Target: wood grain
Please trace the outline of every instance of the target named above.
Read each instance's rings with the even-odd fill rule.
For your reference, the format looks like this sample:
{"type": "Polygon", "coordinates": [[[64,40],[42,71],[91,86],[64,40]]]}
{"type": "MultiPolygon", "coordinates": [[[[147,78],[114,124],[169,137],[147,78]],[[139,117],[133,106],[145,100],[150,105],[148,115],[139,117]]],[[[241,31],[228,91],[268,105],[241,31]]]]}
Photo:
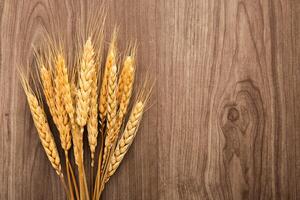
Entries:
{"type": "MultiPolygon", "coordinates": [[[[156,84],[151,101],[151,106],[145,116],[137,138],[119,169],[106,188],[102,199],[261,199],[300,199],[300,193],[300,58],[300,1],[292,0],[247,1],[233,0],[224,1],[216,0],[193,0],[189,1],[171,0],[120,0],[106,2],[108,10],[106,32],[108,37],[115,24],[119,25],[119,43],[120,51],[125,50],[126,44],[132,39],[138,39],[138,84],[147,70],[156,77],[156,84]]],[[[1,90],[0,103],[0,199],[64,199],[63,190],[55,173],[50,166],[39,142],[22,89],[17,76],[17,67],[32,63],[33,59],[32,45],[39,45],[42,37],[42,29],[52,32],[58,19],[64,28],[60,31],[66,35],[71,49],[78,21],[86,19],[88,7],[99,7],[102,2],[92,1],[1,0],[0,5],[0,48],[0,86],[1,90]]]]}

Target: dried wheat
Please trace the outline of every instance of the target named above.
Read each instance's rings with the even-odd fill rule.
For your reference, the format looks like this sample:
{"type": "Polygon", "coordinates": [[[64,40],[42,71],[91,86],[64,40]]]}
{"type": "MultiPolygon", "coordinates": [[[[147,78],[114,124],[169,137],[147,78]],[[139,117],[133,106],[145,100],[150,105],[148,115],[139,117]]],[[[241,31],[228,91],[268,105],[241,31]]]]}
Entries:
{"type": "Polygon", "coordinates": [[[83,137],[84,127],[87,123],[90,107],[90,103],[91,99],[90,96],[92,88],[93,76],[95,72],[95,66],[94,55],[95,57],[94,48],[91,39],[91,37],[89,37],[84,45],[82,57],[80,63],[78,82],[78,87],[76,97],[76,121],[78,125],[74,134],[74,147],[75,161],[78,167],[79,178],[80,192],[81,200],[85,195],[87,200],[89,199],[88,195],[88,191],[83,160],[83,137]]]}
{"type": "Polygon", "coordinates": [[[123,66],[118,83],[118,87],[117,98],[118,102],[121,102],[121,99],[124,92],[124,87],[128,81],[128,79],[132,79],[132,81],[134,77],[130,75],[134,72],[134,58],[131,56],[127,56],[123,64],[123,66]]]}
{"type": "Polygon", "coordinates": [[[88,117],[89,112],[90,100],[91,88],[92,90],[93,74],[95,73],[94,52],[93,46],[92,44],[91,37],[90,39],[89,37],[84,46],[83,54],[80,67],[79,78],[79,88],[77,92],[76,117],[78,125],[82,127],[86,125],[88,117]]]}
{"type": "Polygon", "coordinates": [[[27,97],[27,98],[31,112],[35,126],[37,130],[40,140],[48,158],[56,172],[59,176],[62,176],[62,173],[60,160],[56,145],[52,134],[49,127],[47,119],[45,113],[43,109],[39,104],[37,97],[33,94],[27,81],[24,77],[21,77],[22,84],[27,97]]]}
{"type": "Polygon", "coordinates": [[[93,79],[91,92],[90,109],[89,116],[87,124],[88,136],[89,145],[91,153],[91,165],[94,166],[94,158],[95,150],[97,145],[98,127],[98,82],[97,71],[99,70],[95,70],[95,72],[93,75],[93,79]]]}
{"type": "Polygon", "coordinates": [[[127,110],[132,92],[133,85],[134,81],[134,60],[132,56],[128,56],[124,62],[124,64],[119,81],[118,88],[119,109],[116,121],[115,130],[116,134],[117,134],[121,126],[127,110]],[[121,86],[121,91],[120,89],[121,86]]]}
{"type": "Polygon", "coordinates": [[[101,126],[101,131],[103,130],[104,126],[104,122],[106,117],[107,111],[107,93],[108,81],[110,74],[110,73],[112,66],[116,64],[116,34],[115,31],[112,37],[112,41],[111,41],[108,53],[105,65],[104,73],[101,87],[99,103],[100,120],[101,126]]]}
{"type": "Polygon", "coordinates": [[[57,127],[59,131],[62,148],[67,152],[68,150],[71,146],[71,136],[70,131],[71,127],[70,126],[69,119],[67,111],[63,102],[64,97],[66,96],[65,91],[66,84],[65,81],[65,74],[67,74],[66,69],[64,58],[60,55],[58,55],[57,58],[55,68],[56,66],[56,72],[54,80],[55,84],[55,101],[57,117],[58,122],[57,127]]]}
{"type": "Polygon", "coordinates": [[[58,125],[57,113],[55,103],[55,94],[53,84],[51,69],[46,69],[44,65],[43,64],[40,68],[40,75],[43,88],[43,90],[49,110],[51,114],[53,120],[56,125],[58,125]]]}
{"type": "MultiPolygon", "coordinates": [[[[75,162],[78,167],[79,165],[81,161],[80,161],[83,157],[83,151],[81,150],[83,146],[83,138],[81,133],[80,130],[81,129],[76,122],[72,125],[72,137],[74,154],[75,162]]],[[[73,106],[75,109],[77,100],[78,93],[77,91],[78,91],[74,82],[74,80],[72,80],[71,83],[71,94],[73,106]]],[[[76,113],[74,113],[74,117],[76,120],[76,113]]]]}
{"type": "Polygon", "coordinates": [[[68,71],[66,65],[62,65],[62,68],[58,69],[60,70],[59,77],[61,85],[62,97],[65,108],[66,111],[69,117],[71,126],[73,126],[75,123],[75,112],[74,103],[74,99],[72,95],[72,90],[71,85],[69,81],[68,75],[68,71]]]}
{"type": "Polygon", "coordinates": [[[139,126],[142,117],[144,106],[144,101],[140,101],[136,103],[130,116],[128,122],[124,131],[122,135],[110,160],[106,177],[106,182],[108,181],[109,177],[111,177],[114,173],[120,164],[125,155],[133,141],[139,126]]]}
{"type": "Polygon", "coordinates": [[[116,119],[117,105],[116,95],[117,83],[117,77],[116,72],[117,70],[116,65],[114,65],[111,70],[111,71],[108,82],[108,86],[107,91],[108,91],[107,96],[107,134],[105,140],[105,146],[103,156],[103,161],[105,162],[107,155],[108,152],[110,148],[114,138],[115,138],[114,133],[115,135],[114,128],[116,119]]]}

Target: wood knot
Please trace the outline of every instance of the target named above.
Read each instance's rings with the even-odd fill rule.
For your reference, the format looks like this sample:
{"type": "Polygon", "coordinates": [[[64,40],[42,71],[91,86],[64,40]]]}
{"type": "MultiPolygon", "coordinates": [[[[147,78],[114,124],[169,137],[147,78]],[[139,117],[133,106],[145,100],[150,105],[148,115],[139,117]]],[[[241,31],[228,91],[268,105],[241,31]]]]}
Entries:
{"type": "Polygon", "coordinates": [[[228,112],[227,119],[231,121],[232,122],[234,122],[239,119],[239,111],[235,108],[231,107],[233,108],[230,108],[228,112]]]}

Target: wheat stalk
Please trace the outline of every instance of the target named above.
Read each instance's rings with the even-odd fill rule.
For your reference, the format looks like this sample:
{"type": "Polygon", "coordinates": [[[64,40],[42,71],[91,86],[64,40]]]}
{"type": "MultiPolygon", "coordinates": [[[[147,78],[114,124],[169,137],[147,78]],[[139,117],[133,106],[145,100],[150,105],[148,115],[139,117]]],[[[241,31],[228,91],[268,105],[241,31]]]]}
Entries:
{"type": "MultiPolygon", "coordinates": [[[[77,143],[73,153],[77,154],[78,159],[77,163],[78,165],[80,188],[80,192],[81,198],[85,198],[89,199],[88,193],[88,189],[86,179],[84,166],[83,161],[83,135],[84,127],[87,123],[90,107],[90,102],[91,100],[90,95],[92,90],[93,76],[95,72],[95,68],[94,55],[95,57],[94,48],[91,39],[91,37],[89,37],[84,45],[82,58],[80,63],[79,76],[78,80],[79,84],[79,87],[77,91],[76,114],[76,121],[79,126],[80,132],[75,135],[75,141],[77,143]]],[[[75,142],[74,144],[75,147],[75,142]]]]}
{"type": "Polygon", "coordinates": [[[116,31],[115,31],[112,37],[112,41],[111,41],[107,57],[106,61],[105,66],[103,77],[100,94],[99,103],[99,111],[101,127],[101,131],[103,131],[105,118],[106,118],[107,110],[107,93],[108,82],[110,74],[111,69],[116,63],[116,31]]]}
{"type": "MultiPolygon", "coordinates": [[[[80,56],[74,62],[68,57],[63,57],[65,50],[61,39],[59,38],[53,40],[49,39],[46,46],[48,53],[43,53],[37,56],[40,77],[43,91],[51,114],[59,132],[61,147],[65,152],[66,175],[69,187],[67,188],[62,174],[62,170],[59,156],[56,145],[47,121],[39,95],[35,95],[24,76],[21,77],[23,87],[27,97],[34,122],[44,149],[53,167],[62,180],[67,193],[68,199],[75,199],[90,200],[87,178],[85,173],[83,141],[85,136],[85,125],[87,128],[87,137],[91,154],[91,180],[95,179],[93,174],[95,154],[99,155],[97,173],[94,184],[90,184],[91,188],[94,187],[92,199],[99,199],[106,183],[115,172],[126,154],[136,135],[145,107],[149,94],[145,84],[135,102],[129,116],[127,123],[124,123],[127,113],[133,91],[134,78],[135,74],[135,46],[130,49],[130,54],[125,58],[119,79],[118,77],[116,37],[116,29],[112,36],[104,66],[104,70],[100,87],[99,83],[100,77],[99,72],[101,60],[102,34],[93,30],[93,23],[87,25],[88,29],[82,32],[83,37],[88,32],[90,36],[81,47],[76,45],[76,50],[79,50],[80,56]],[[69,159],[68,152],[73,143],[75,161],[78,170],[75,174],[72,169],[72,163],[69,159]],[[101,141],[99,150],[99,154],[96,152],[98,132],[101,132],[101,141]],[[72,73],[68,73],[67,62],[77,66],[72,73]],[[78,181],[74,176],[78,175],[78,181]],[[98,111],[100,120],[98,122],[98,111]]],[[[69,55],[67,50],[65,55],[69,55]]]]}
{"type": "Polygon", "coordinates": [[[52,166],[55,170],[56,172],[59,176],[63,176],[61,168],[60,158],[57,149],[54,139],[49,127],[47,119],[45,113],[43,109],[39,104],[39,102],[37,98],[33,93],[29,85],[27,80],[21,75],[22,86],[23,86],[26,95],[33,119],[36,128],[43,147],[50,162],[52,166]]]}
{"type": "Polygon", "coordinates": [[[63,101],[66,95],[65,92],[67,86],[65,82],[65,77],[67,75],[65,63],[64,58],[60,55],[58,55],[57,58],[55,68],[56,66],[56,72],[54,80],[55,86],[55,100],[57,119],[57,127],[59,131],[62,148],[67,152],[70,147],[71,147],[71,143],[70,126],[68,114],[63,101]]]}
{"type": "MultiPolygon", "coordinates": [[[[75,113],[74,104],[72,96],[71,85],[69,81],[67,67],[64,61],[64,58],[60,54],[57,56],[56,75],[55,79],[56,81],[56,94],[55,98],[57,107],[57,112],[58,116],[62,116],[65,124],[62,127],[61,125],[59,131],[66,131],[64,132],[60,132],[61,137],[61,141],[63,145],[63,149],[65,150],[67,176],[69,185],[69,189],[71,197],[74,197],[73,190],[71,185],[70,172],[73,172],[72,168],[69,164],[68,150],[71,146],[71,136],[70,131],[72,127],[72,133],[73,135],[75,123],[74,117],[75,113]]],[[[77,186],[75,181],[73,181],[74,186],[76,191],[77,186]]]]}
{"type": "Polygon", "coordinates": [[[129,148],[133,141],[139,126],[142,116],[144,108],[144,102],[142,101],[138,101],[134,106],[131,114],[128,121],[125,129],[116,146],[116,148],[110,159],[110,161],[108,165],[108,170],[106,175],[105,182],[107,182],[112,175],[113,175],[120,164],[129,148]]]}
{"type": "Polygon", "coordinates": [[[87,124],[88,136],[88,140],[91,153],[91,166],[94,166],[94,158],[95,150],[97,145],[98,127],[98,86],[98,82],[97,71],[99,70],[95,70],[95,72],[93,75],[92,80],[93,78],[92,84],[90,105],[90,109],[89,116],[87,124]]]}
{"type": "Polygon", "coordinates": [[[76,112],[77,122],[80,127],[84,127],[86,125],[88,117],[89,111],[90,101],[90,97],[93,79],[93,74],[95,73],[94,52],[93,46],[90,38],[89,37],[84,46],[83,54],[80,67],[79,78],[79,88],[77,94],[77,105],[76,112]]]}
{"type": "Polygon", "coordinates": [[[105,141],[105,145],[103,155],[103,163],[105,163],[109,149],[110,149],[112,144],[115,137],[114,127],[115,127],[117,108],[116,92],[117,86],[117,69],[116,65],[114,65],[111,70],[108,82],[107,93],[107,128],[105,141]]]}
{"type": "MultiPolygon", "coordinates": [[[[83,156],[83,152],[79,149],[82,149],[83,141],[82,134],[81,134],[79,125],[76,122],[76,114],[75,109],[77,100],[78,92],[78,91],[74,82],[74,80],[73,79],[70,83],[71,100],[72,106],[74,109],[73,114],[74,112],[73,118],[74,116],[74,120],[71,120],[72,128],[72,135],[73,147],[75,162],[77,165],[77,167],[80,163],[80,160],[83,156]]],[[[72,113],[68,115],[72,117],[72,113]]]]}
{"type": "Polygon", "coordinates": [[[40,75],[44,93],[48,107],[53,119],[54,123],[57,125],[58,122],[57,117],[56,111],[55,100],[54,96],[55,96],[53,84],[51,69],[45,69],[47,68],[43,65],[41,65],[40,70],[40,75]]]}
{"type": "Polygon", "coordinates": [[[122,97],[125,92],[124,90],[127,85],[128,87],[128,81],[129,83],[131,79],[133,83],[134,73],[134,57],[132,56],[127,56],[123,64],[123,66],[118,83],[118,87],[117,98],[118,102],[121,102],[122,97]]]}
{"type": "Polygon", "coordinates": [[[74,126],[75,122],[75,115],[74,100],[72,92],[71,84],[70,84],[68,76],[68,71],[66,65],[62,65],[61,69],[59,69],[59,78],[61,85],[62,98],[65,109],[69,117],[71,126],[74,126]]]}
{"type": "Polygon", "coordinates": [[[134,58],[131,56],[127,56],[127,58],[125,59],[123,68],[120,77],[118,85],[118,91],[117,96],[119,103],[119,109],[116,121],[115,129],[116,135],[115,133],[116,136],[121,126],[127,110],[132,92],[134,80],[134,72],[135,74],[134,65],[134,58]]]}

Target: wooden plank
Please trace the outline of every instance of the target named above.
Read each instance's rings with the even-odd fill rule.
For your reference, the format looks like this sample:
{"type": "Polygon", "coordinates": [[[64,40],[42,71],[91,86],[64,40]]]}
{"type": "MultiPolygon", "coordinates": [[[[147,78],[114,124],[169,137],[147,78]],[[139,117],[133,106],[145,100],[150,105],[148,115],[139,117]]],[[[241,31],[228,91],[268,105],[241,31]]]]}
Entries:
{"type": "MultiPolygon", "coordinates": [[[[252,1],[229,0],[229,1],[210,0],[172,1],[121,0],[106,2],[108,9],[106,31],[106,42],[115,24],[119,27],[119,50],[123,53],[129,40],[138,39],[138,67],[137,82],[140,83],[147,71],[155,76],[156,84],[150,104],[137,137],[121,166],[108,184],[103,195],[103,199],[298,199],[300,188],[300,154],[299,149],[300,111],[300,36],[300,2],[296,0],[252,1]]],[[[67,36],[69,46],[73,47],[74,34],[81,19],[86,20],[88,8],[100,6],[101,2],[91,1],[2,0],[0,4],[1,21],[0,36],[0,86],[2,93],[0,97],[0,181],[0,199],[64,199],[64,192],[56,175],[50,166],[37,137],[25,98],[17,76],[17,67],[33,63],[33,52],[31,46],[40,44],[43,27],[49,32],[57,31],[54,27],[58,20],[63,26],[62,34],[67,36]]]]}

